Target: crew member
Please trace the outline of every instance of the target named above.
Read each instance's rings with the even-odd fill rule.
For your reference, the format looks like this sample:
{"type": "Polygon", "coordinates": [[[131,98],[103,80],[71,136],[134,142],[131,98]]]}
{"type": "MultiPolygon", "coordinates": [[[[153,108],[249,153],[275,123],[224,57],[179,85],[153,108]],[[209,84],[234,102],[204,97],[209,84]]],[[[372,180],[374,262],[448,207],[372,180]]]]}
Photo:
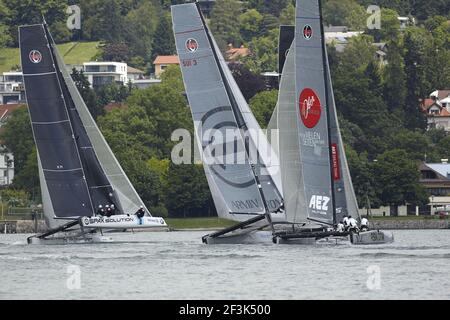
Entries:
{"type": "Polygon", "coordinates": [[[116,213],[116,209],[114,204],[111,204],[110,208],[111,212],[111,215],[115,215],[116,213]]]}
{"type": "Polygon", "coordinates": [[[111,217],[112,213],[111,209],[109,205],[104,206],[106,207],[106,215],[107,217],[111,217]]]}
{"type": "Polygon", "coordinates": [[[368,219],[364,217],[364,218],[361,219],[361,231],[368,231],[369,229],[369,223],[368,219]]]}
{"type": "Polygon", "coordinates": [[[142,218],[143,218],[145,214],[145,210],[144,210],[143,206],[140,206],[139,210],[135,213],[139,220],[139,224],[142,225],[143,221],[142,218]]]}
{"type": "Polygon", "coordinates": [[[337,224],[336,231],[339,232],[343,232],[345,231],[345,227],[343,221],[341,221],[337,224]]]}
{"type": "Polygon", "coordinates": [[[347,231],[349,227],[349,218],[346,214],[343,219],[344,230],[347,231]]]}
{"type": "Polygon", "coordinates": [[[99,205],[98,207],[97,214],[101,216],[104,216],[105,215],[105,211],[102,205],[99,205]]]}
{"type": "Polygon", "coordinates": [[[357,232],[359,231],[357,221],[355,219],[350,216],[348,218],[349,226],[349,230],[350,232],[354,231],[352,232],[357,232]]]}

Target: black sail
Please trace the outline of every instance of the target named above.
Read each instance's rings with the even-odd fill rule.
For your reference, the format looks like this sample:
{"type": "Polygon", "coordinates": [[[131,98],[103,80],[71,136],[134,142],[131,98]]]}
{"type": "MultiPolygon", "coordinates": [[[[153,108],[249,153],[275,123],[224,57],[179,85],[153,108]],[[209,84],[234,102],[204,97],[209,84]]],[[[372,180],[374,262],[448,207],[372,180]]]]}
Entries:
{"type": "Polygon", "coordinates": [[[77,111],[60,72],[59,68],[65,66],[58,66],[52,50],[56,50],[45,25],[19,27],[21,57],[27,101],[30,112],[33,132],[45,181],[50,197],[52,209],[56,217],[68,217],[91,216],[99,204],[118,204],[114,200],[113,190],[99,163],[77,111]]]}

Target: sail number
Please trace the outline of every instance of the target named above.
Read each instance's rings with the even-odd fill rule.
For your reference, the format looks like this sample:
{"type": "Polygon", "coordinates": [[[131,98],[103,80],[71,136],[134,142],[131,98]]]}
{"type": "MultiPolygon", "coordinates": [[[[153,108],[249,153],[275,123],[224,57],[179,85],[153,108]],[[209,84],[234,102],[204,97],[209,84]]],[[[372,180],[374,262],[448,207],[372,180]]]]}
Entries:
{"type": "Polygon", "coordinates": [[[371,240],[375,242],[378,241],[384,241],[384,234],[379,232],[375,233],[372,233],[371,236],[371,240]]]}
{"type": "Polygon", "coordinates": [[[198,64],[196,59],[187,59],[182,61],[183,65],[183,67],[189,67],[196,66],[198,64]]]}

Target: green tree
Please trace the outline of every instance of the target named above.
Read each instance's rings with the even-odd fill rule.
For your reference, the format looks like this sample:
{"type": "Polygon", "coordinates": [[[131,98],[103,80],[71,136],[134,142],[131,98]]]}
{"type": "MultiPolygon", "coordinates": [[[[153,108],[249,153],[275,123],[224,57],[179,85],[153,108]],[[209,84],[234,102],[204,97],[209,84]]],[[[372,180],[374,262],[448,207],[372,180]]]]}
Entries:
{"type": "Polygon", "coordinates": [[[240,15],[239,18],[240,32],[244,41],[249,41],[253,38],[259,36],[261,32],[262,24],[264,17],[255,9],[251,9],[240,15]]]}
{"type": "Polygon", "coordinates": [[[248,0],[249,7],[255,9],[264,14],[268,14],[272,15],[276,17],[279,17],[283,9],[290,3],[292,3],[292,1],[288,0],[248,0]]]}
{"type": "MultiPolygon", "coordinates": [[[[166,23],[167,16],[163,15],[158,19],[158,9],[150,2],[143,2],[140,6],[128,13],[125,18],[125,22],[126,26],[125,30],[126,36],[125,42],[130,50],[131,56],[138,56],[143,58],[145,62],[152,63],[152,58],[155,51],[155,46],[164,46],[168,47],[173,46],[173,38],[171,30],[166,30],[164,42],[160,37],[161,29],[157,29],[158,22],[160,25],[166,23]]],[[[158,28],[162,28],[159,25],[158,28]]]]}
{"type": "Polygon", "coordinates": [[[253,97],[259,92],[265,90],[266,85],[263,77],[250,71],[246,66],[241,63],[231,63],[228,65],[232,73],[234,78],[246,100],[249,101],[253,97]]]}
{"type": "Polygon", "coordinates": [[[160,19],[153,38],[153,52],[152,57],[155,58],[159,55],[172,55],[176,53],[175,42],[172,29],[172,23],[171,19],[169,15],[163,15],[160,19]]]}
{"type": "Polygon", "coordinates": [[[354,0],[329,0],[324,4],[323,9],[323,16],[325,24],[336,26],[347,26],[353,30],[363,30],[366,25],[366,20],[368,16],[365,9],[354,0]]]}
{"type": "Polygon", "coordinates": [[[377,159],[378,160],[373,166],[373,175],[375,178],[375,190],[377,190],[378,196],[384,205],[403,205],[407,203],[418,205],[422,205],[428,203],[428,197],[424,187],[418,183],[420,175],[417,162],[409,159],[408,155],[404,150],[394,149],[381,154],[377,159]]]}
{"type": "Polygon", "coordinates": [[[236,0],[217,0],[211,12],[210,23],[210,28],[219,46],[222,50],[226,49],[228,44],[231,43],[237,46],[241,44],[241,40],[239,32],[239,17],[242,11],[242,8],[240,2],[236,0]]]}
{"type": "Polygon", "coordinates": [[[167,191],[167,198],[166,205],[169,211],[169,215],[173,217],[194,217],[208,214],[212,211],[210,207],[211,201],[211,196],[202,165],[175,165],[171,163],[169,168],[168,183],[170,187],[167,191]]]}
{"type": "Polygon", "coordinates": [[[294,25],[295,23],[295,7],[293,3],[289,3],[281,12],[280,17],[280,24],[283,25],[294,25]]]}
{"type": "Polygon", "coordinates": [[[406,86],[407,93],[406,97],[405,124],[409,129],[420,128],[425,129],[426,125],[426,119],[420,109],[420,101],[422,98],[427,96],[432,89],[430,83],[427,79],[427,53],[428,49],[431,45],[432,40],[428,33],[423,28],[411,27],[406,31],[404,37],[405,53],[404,62],[405,60],[406,86]]]}
{"type": "Polygon", "coordinates": [[[278,36],[279,32],[278,29],[273,29],[268,36],[263,37],[255,38],[249,43],[249,48],[251,52],[251,55],[243,58],[241,60],[250,71],[257,74],[268,71],[273,71],[277,70],[278,56],[274,46],[274,44],[278,42],[278,36]]]}
{"type": "Polygon", "coordinates": [[[25,106],[14,111],[8,121],[3,127],[4,128],[0,135],[4,145],[7,149],[9,151],[14,154],[14,162],[16,177],[19,175],[25,166],[34,146],[34,144],[28,111],[25,106]]]}
{"type": "Polygon", "coordinates": [[[410,131],[406,129],[400,129],[396,134],[392,136],[391,149],[402,149],[408,153],[408,159],[420,160],[424,161],[429,150],[431,144],[431,140],[425,135],[420,131],[410,131]]]}
{"type": "Polygon", "coordinates": [[[273,113],[273,111],[277,103],[278,99],[278,90],[273,90],[269,91],[264,91],[259,93],[253,97],[250,101],[250,106],[253,113],[258,122],[262,128],[266,128],[268,124],[273,113]]]}
{"type": "Polygon", "coordinates": [[[384,98],[391,112],[397,115],[403,121],[405,117],[405,109],[407,92],[407,88],[405,66],[402,54],[402,47],[400,43],[399,45],[398,40],[389,41],[388,64],[384,71],[384,98]]]}
{"type": "Polygon", "coordinates": [[[9,28],[9,32],[12,37],[14,44],[18,45],[18,33],[17,26],[42,23],[42,17],[45,17],[47,24],[52,27],[54,23],[60,22],[64,22],[66,15],[65,11],[67,6],[67,1],[63,0],[23,0],[19,1],[15,0],[3,0],[4,12],[8,14],[7,21],[9,28]]]}
{"type": "Polygon", "coordinates": [[[94,119],[97,119],[98,116],[103,114],[102,106],[99,106],[97,102],[97,97],[94,90],[90,87],[90,83],[84,75],[83,70],[79,71],[74,68],[73,67],[71,76],[73,80],[85,103],[94,119]]]}

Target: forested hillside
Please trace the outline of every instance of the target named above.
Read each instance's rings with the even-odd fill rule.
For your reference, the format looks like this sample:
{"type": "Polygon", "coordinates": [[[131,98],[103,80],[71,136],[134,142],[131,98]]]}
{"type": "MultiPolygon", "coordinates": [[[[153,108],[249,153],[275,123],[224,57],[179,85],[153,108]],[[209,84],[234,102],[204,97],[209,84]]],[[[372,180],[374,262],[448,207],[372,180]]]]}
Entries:
{"type": "MultiPolygon", "coordinates": [[[[347,25],[350,30],[364,31],[363,35],[351,38],[343,51],[330,44],[328,50],[336,102],[355,189],[361,206],[366,205],[368,197],[373,205],[425,204],[429,197],[419,183],[418,162],[423,161],[434,162],[450,157],[450,137],[442,130],[426,130],[426,117],[420,110],[420,102],[434,90],[450,88],[450,0],[326,0],[323,6],[326,25],[347,25]],[[381,30],[367,30],[367,7],[374,4],[381,6],[381,30]],[[387,48],[386,65],[376,59],[377,47],[372,43],[385,43],[387,48]],[[415,17],[415,25],[400,29],[399,16],[415,17]]],[[[145,90],[135,90],[128,87],[108,86],[97,92],[91,90],[81,74],[73,74],[78,86],[90,109],[137,190],[156,215],[188,216],[213,214],[214,210],[202,167],[198,165],[173,165],[170,160],[170,153],[174,143],[170,139],[173,129],[185,128],[191,131],[193,126],[181,79],[181,74],[177,68],[169,68],[164,74],[162,84],[145,90]],[[103,107],[111,101],[123,102],[129,107],[105,113],[103,107]]],[[[17,47],[17,27],[22,24],[39,23],[43,14],[57,43],[99,41],[98,59],[123,61],[150,74],[153,70],[152,62],[157,55],[175,54],[174,42],[171,28],[170,5],[188,1],[148,0],[82,0],[74,1],[52,0],[0,0],[0,47],[17,47]],[[66,27],[66,7],[73,4],[80,5],[82,16],[82,29],[71,31],[66,27]]],[[[294,16],[294,0],[218,0],[207,17],[209,25],[224,52],[229,44],[249,47],[252,54],[230,65],[241,88],[262,126],[266,125],[277,100],[277,90],[266,86],[260,74],[266,71],[276,71],[279,24],[293,24],[294,16]]],[[[6,126],[1,137],[7,147],[15,154],[16,168],[15,190],[25,191],[28,198],[36,200],[39,196],[35,153],[26,109],[18,111],[6,126]]]]}

